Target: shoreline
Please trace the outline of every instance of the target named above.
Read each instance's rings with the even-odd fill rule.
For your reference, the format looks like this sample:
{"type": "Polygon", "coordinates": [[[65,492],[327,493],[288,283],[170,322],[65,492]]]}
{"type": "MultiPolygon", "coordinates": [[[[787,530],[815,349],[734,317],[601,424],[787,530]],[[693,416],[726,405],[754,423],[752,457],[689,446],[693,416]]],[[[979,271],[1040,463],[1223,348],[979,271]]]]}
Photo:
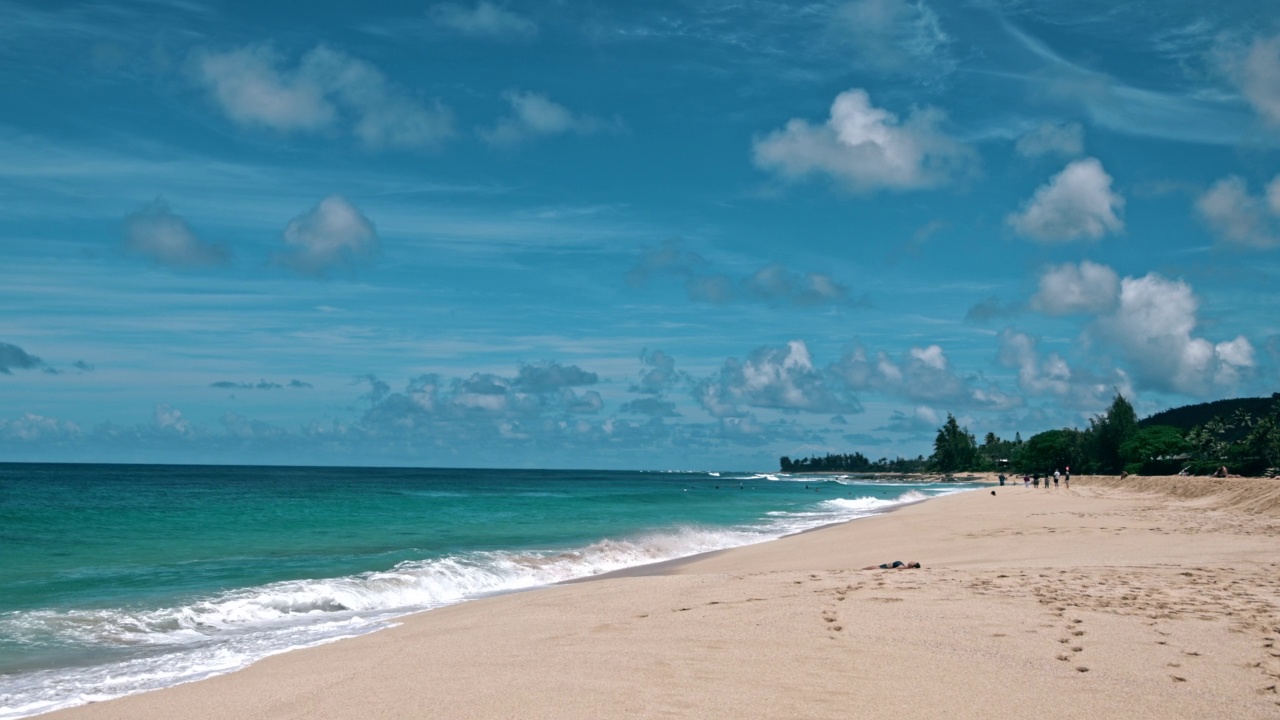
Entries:
{"type": "MultiPolygon", "coordinates": [[[[596,575],[591,575],[558,582],[546,587],[581,583],[618,578],[655,576],[675,574],[682,566],[745,548],[779,541],[788,538],[824,530],[892,513],[908,507],[969,490],[960,490],[949,493],[900,503],[871,514],[824,524],[790,533],[758,543],[707,551],[677,558],[623,568],[596,575]]],[[[542,588],[536,587],[518,591],[534,591],[542,588]]]]}
{"type": "Polygon", "coordinates": [[[1034,717],[1274,717],[1280,706],[1274,689],[1280,674],[1280,482],[1232,479],[1210,489],[1173,478],[1117,487],[1111,478],[1078,478],[1069,491],[1006,486],[999,494],[960,492],[765,542],[681,559],[658,574],[613,575],[490,597],[406,616],[397,627],[270,657],[239,671],[161,690],[48,713],[49,718],[276,718],[315,716],[364,720],[409,716],[583,718],[672,715],[710,717],[847,717],[854,707],[859,717],[987,717],[1014,713],[1034,717]],[[862,571],[857,568],[894,559],[923,561],[922,571],[862,571]],[[928,673],[906,693],[883,693],[923,669],[928,673]]]}
{"type": "MultiPolygon", "coordinates": [[[[537,585],[488,591],[460,599],[445,605],[416,609],[386,617],[379,622],[381,626],[347,635],[325,638],[283,649],[261,656],[238,668],[218,671],[193,679],[185,679],[163,687],[131,692],[113,697],[90,700],[88,704],[108,702],[165,690],[187,684],[203,682],[213,678],[241,672],[268,658],[300,652],[324,645],[389,631],[418,615],[434,612],[456,605],[487,600],[493,598],[542,590],[561,585],[576,584],[622,577],[674,574],[682,564],[738,549],[745,546],[737,545],[618,569],[607,572],[537,585]]],[[[899,502],[884,508],[873,510],[870,514],[832,521],[751,543],[756,544],[770,543],[778,540],[888,513],[931,499],[936,496],[927,496],[916,499],[899,502]]],[[[72,705],[20,717],[44,717],[50,714],[73,709],[84,705],[72,705]]],[[[961,490],[957,488],[946,488],[943,494],[950,494],[961,490]]]]}

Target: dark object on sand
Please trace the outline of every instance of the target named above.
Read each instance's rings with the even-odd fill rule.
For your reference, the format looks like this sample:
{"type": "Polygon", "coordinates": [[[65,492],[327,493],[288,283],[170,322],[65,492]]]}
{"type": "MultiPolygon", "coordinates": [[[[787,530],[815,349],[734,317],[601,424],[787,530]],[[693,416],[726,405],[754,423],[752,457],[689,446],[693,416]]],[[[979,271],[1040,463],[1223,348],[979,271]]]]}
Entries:
{"type": "Polygon", "coordinates": [[[902,561],[894,561],[891,563],[887,563],[865,567],[864,570],[883,569],[915,569],[923,567],[919,562],[913,561],[905,563],[902,561]]]}

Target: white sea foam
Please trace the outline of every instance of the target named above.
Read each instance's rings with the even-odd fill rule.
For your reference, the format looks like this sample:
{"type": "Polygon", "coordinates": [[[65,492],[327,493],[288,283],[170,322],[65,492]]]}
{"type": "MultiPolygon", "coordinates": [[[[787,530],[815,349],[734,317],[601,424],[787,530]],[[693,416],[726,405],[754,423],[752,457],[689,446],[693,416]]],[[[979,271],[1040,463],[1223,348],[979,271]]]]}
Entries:
{"type": "MultiPolygon", "coordinates": [[[[389,570],[332,578],[294,580],[229,591],[171,607],[23,611],[0,616],[0,635],[18,643],[102,648],[123,655],[126,659],[91,667],[64,668],[0,676],[0,719],[16,718],[231,672],[269,655],[373,631],[391,625],[396,617],[489,594],[523,589],[726,548],[761,542],[815,527],[881,512],[887,508],[931,497],[915,490],[893,498],[833,498],[819,503],[807,512],[773,512],[762,524],[728,529],[690,526],[599,542],[566,551],[480,552],[400,563],[389,570]]],[[[777,479],[768,474],[753,479],[777,479]]]]}

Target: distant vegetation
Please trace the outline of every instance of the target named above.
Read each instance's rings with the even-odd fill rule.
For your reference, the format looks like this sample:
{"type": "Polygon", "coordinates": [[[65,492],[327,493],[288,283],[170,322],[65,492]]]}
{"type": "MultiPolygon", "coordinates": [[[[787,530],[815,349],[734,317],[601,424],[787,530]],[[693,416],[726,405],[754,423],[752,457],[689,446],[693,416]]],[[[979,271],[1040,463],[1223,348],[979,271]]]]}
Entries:
{"type": "Polygon", "coordinates": [[[1118,393],[1106,413],[1091,418],[1088,429],[1062,428],[1036,434],[1024,441],[1019,434],[1007,441],[988,431],[981,443],[949,413],[935,440],[933,453],[927,458],[870,461],[860,452],[799,459],[780,458],[782,472],[847,472],[870,473],[917,472],[1008,472],[1012,474],[1050,473],[1068,468],[1075,474],[1174,474],[1184,471],[1190,474],[1208,475],[1225,466],[1232,475],[1274,475],[1280,468],[1280,392],[1266,398],[1226,400],[1171,409],[1139,421],[1130,403],[1118,393]]]}

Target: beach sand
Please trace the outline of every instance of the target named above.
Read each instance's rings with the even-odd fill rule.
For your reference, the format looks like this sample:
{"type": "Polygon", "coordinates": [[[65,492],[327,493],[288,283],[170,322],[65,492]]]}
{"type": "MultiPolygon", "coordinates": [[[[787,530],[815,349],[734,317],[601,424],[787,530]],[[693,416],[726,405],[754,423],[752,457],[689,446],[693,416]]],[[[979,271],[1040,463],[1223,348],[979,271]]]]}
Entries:
{"type": "Polygon", "coordinates": [[[874,517],[660,567],[659,574],[631,573],[479,600],[415,615],[391,630],[268,658],[243,671],[173,688],[44,715],[61,719],[258,718],[926,718],[1279,718],[1280,701],[1280,480],[1076,477],[1070,490],[999,487],[947,496],[874,517]],[[860,567],[898,559],[925,563],[920,571],[862,571],[860,567]]]}

